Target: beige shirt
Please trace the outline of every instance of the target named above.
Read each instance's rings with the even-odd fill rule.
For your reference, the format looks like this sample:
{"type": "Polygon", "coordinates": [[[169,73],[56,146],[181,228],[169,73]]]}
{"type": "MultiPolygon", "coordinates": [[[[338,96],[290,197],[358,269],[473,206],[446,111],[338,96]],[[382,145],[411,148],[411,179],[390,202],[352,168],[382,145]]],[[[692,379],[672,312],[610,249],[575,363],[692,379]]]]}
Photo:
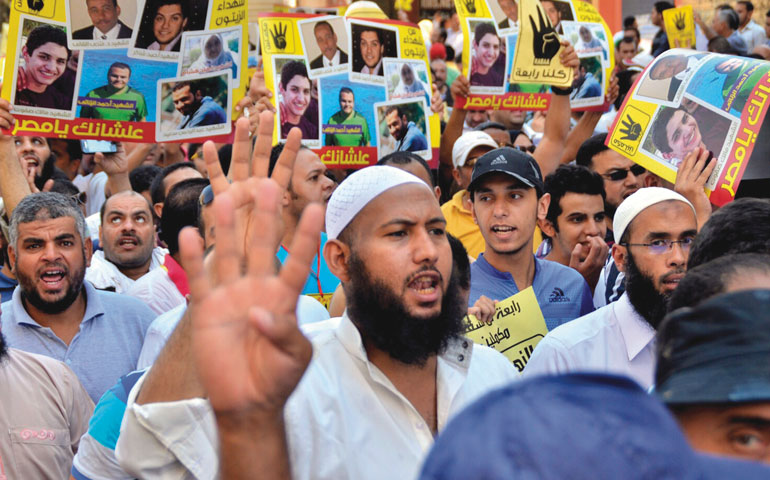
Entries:
{"type": "Polygon", "coordinates": [[[47,479],[64,479],[69,478],[72,461],[81,436],[87,431],[88,423],[94,408],[93,402],[72,371],[63,363],[50,358],[10,348],[7,356],[0,360],[0,479],[6,480],[47,479]]]}

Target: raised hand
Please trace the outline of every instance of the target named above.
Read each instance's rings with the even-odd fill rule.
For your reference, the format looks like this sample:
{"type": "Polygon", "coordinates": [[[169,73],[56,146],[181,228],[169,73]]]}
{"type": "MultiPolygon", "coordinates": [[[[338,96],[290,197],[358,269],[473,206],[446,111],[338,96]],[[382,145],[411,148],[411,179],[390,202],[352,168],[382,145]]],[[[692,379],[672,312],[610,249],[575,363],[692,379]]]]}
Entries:
{"type": "Polygon", "coordinates": [[[487,324],[491,324],[494,319],[495,313],[495,308],[497,301],[482,295],[467,311],[468,315],[474,315],[479,320],[487,324]]]}
{"type": "Polygon", "coordinates": [[[708,179],[715,169],[717,162],[711,153],[706,149],[697,148],[687,154],[678,167],[674,190],[682,195],[691,202],[695,209],[698,223],[698,229],[700,229],[710,216],[712,211],[710,202],[705,192],[705,186],[708,179]]]}
{"type": "Polygon", "coordinates": [[[560,42],[559,37],[547,17],[544,18],[542,10],[539,6],[537,9],[539,25],[536,25],[534,19],[530,15],[529,20],[534,33],[533,43],[534,63],[537,65],[549,65],[552,59],[558,52],[560,48],[560,42]]]}

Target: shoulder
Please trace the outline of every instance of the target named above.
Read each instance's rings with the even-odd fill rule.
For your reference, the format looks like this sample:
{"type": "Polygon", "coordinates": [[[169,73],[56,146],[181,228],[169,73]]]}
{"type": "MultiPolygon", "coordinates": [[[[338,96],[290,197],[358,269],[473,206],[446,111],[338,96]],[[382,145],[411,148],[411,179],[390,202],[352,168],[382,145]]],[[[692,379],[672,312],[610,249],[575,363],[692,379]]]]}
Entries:
{"type": "Polygon", "coordinates": [[[574,269],[556,262],[544,259],[536,259],[539,268],[551,278],[558,278],[562,281],[566,282],[570,285],[582,288],[585,284],[585,281],[581,274],[574,269]]]}
{"type": "Polygon", "coordinates": [[[559,326],[548,333],[541,342],[557,349],[570,349],[578,347],[582,344],[590,341],[607,329],[610,325],[611,316],[608,315],[613,307],[613,303],[595,311],[559,326]]]}
{"type": "Polygon", "coordinates": [[[492,375],[498,378],[516,378],[517,374],[511,362],[501,353],[487,346],[473,343],[471,366],[472,371],[480,370],[485,375],[492,375]]]}
{"type": "Polygon", "coordinates": [[[110,316],[116,316],[125,317],[136,316],[146,318],[153,320],[156,316],[145,304],[136,298],[128,295],[115,293],[106,291],[96,290],[96,294],[101,302],[106,312],[110,316]]]}
{"type": "Polygon", "coordinates": [[[93,34],[93,29],[96,27],[92,26],[87,27],[74,31],[72,35],[72,39],[84,40],[92,38],[93,34]]]}

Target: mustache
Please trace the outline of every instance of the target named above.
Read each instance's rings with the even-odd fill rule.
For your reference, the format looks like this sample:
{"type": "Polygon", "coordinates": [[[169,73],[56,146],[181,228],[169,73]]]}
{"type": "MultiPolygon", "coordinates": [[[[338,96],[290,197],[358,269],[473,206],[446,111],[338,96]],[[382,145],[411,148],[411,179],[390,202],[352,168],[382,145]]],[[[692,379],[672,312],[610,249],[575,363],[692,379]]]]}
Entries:
{"type": "Polygon", "coordinates": [[[127,233],[119,236],[116,242],[119,243],[123,240],[126,239],[130,239],[134,240],[138,244],[142,244],[142,240],[134,233],[127,233]]]}
{"type": "Polygon", "coordinates": [[[61,263],[57,262],[53,262],[47,264],[39,269],[38,268],[37,275],[38,277],[42,276],[43,271],[53,268],[61,269],[66,277],[69,273],[69,270],[67,266],[61,263]]]}
{"type": "Polygon", "coordinates": [[[671,276],[680,275],[684,275],[686,272],[686,270],[682,268],[679,268],[668,272],[660,277],[660,282],[665,282],[669,280],[671,276]]]}
{"type": "Polygon", "coordinates": [[[443,277],[440,271],[434,266],[424,266],[419,269],[407,277],[406,282],[405,280],[405,285],[409,285],[414,279],[422,275],[427,272],[435,273],[438,277],[441,284],[443,285],[443,277]]]}

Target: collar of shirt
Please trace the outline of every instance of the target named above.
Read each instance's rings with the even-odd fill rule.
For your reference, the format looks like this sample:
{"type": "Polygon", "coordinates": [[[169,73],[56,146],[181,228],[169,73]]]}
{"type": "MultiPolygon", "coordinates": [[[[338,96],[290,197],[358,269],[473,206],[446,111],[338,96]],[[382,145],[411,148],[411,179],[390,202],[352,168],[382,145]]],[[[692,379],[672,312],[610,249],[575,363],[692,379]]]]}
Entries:
{"type": "Polygon", "coordinates": [[[182,268],[173,258],[170,254],[166,254],[163,266],[169,277],[182,295],[186,297],[190,292],[186,274],[182,268]]]}
{"type": "MultiPolygon", "coordinates": [[[[515,283],[513,276],[508,272],[503,272],[498,270],[494,267],[484,258],[484,254],[482,252],[474,263],[479,267],[487,274],[494,276],[502,280],[513,282],[515,283]]],[[[535,286],[538,280],[538,273],[541,269],[541,260],[533,256],[535,261],[535,272],[534,272],[532,285],[536,291],[537,289],[535,286]]],[[[516,286],[517,290],[521,290],[517,284],[516,286]]]]}
{"type": "Polygon", "coordinates": [[[341,50],[337,49],[334,56],[333,56],[331,60],[330,60],[322,54],[323,61],[323,65],[324,67],[328,67],[338,65],[340,64],[340,51],[341,50]]]}
{"type": "Polygon", "coordinates": [[[94,26],[93,33],[93,40],[112,40],[117,39],[120,29],[120,23],[118,22],[115,26],[106,33],[102,33],[98,28],[94,26]]]}
{"type": "Polygon", "coordinates": [[[654,341],[656,332],[642,316],[635,310],[628,297],[627,293],[624,293],[618,301],[613,304],[614,312],[617,322],[622,334],[624,343],[628,354],[628,360],[631,361],[649,344],[654,341]]]}
{"type": "MultiPolygon", "coordinates": [[[[86,310],[81,324],[91,320],[106,313],[98,295],[98,291],[89,282],[84,280],[83,287],[85,289],[86,303],[86,310]]],[[[10,302],[13,315],[13,320],[19,325],[25,324],[33,327],[42,328],[27,312],[21,299],[21,286],[17,286],[10,302]]]]}
{"type": "Polygon", "coordinates": [[[382,62],[382,58],[375,67],[371,68],[366,65],[363,66],[361,73],[376,75],[380,68],[381,68],[382,62]]]}
{"type": "MultiPolygon", "coordinates": [[[[442,418],[446,419],[451,404],[451,400],[460,388],[467,375],[470,366],[473,347],[473,343],[466,338],[460,337],[449,342],[445,351],[438,356],[437,373],[437,392],[440,398],[450,400],[446,403],[442,402],[437,408],[445,407],[444,415],[439,415],[439,432],[443,426],[442,418]]],[[[351,356],[365,363],[372,379],[400,395],[402,395],[380,369],[370,362],[364,348],[360,332],[345,312],[336,329],[335,334],[345,349],[349,352],[351,356]]]]}

